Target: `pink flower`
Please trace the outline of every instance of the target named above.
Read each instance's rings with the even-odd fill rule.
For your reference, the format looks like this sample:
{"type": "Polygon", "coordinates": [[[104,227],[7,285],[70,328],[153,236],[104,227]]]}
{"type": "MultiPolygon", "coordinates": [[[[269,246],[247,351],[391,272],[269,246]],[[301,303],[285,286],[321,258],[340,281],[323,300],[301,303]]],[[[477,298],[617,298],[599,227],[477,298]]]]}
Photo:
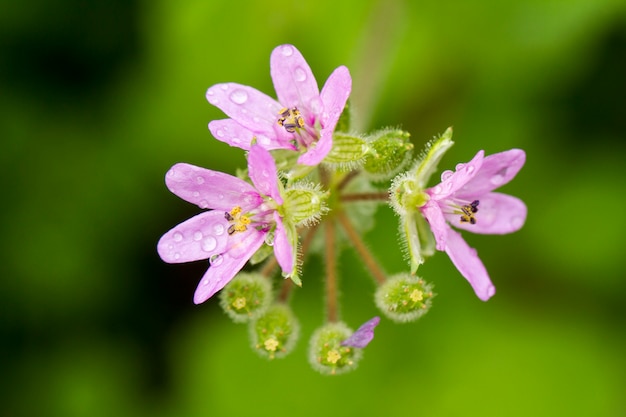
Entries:
{"type": "Polygon", "coordinates": [[[344,66],[338,67],[329,77],[321,92],[310,68],[299,51],[293,45],[281,45],[272,52],[270,62],[271,75],[278,99],[277,101],[254,88],[234,83],[217,84],[209,88],[206,95],[208,101],[222,110],[231,118],[209,122],[209,129],[216,138],[232,146],[249,149],[254,138],[264,149],[289,149],[303,151],[298,160],[300,164],[313,166],[319,164],[332,148],[332,138],[334,130],[351,91],[351,79],[348,69],[344,66]]]}
{"type": "Polygon", "coordinates": [[[442,174],[442,183],[426,190],[430,200],[419,208],[421,212],[428,221],[435,238],[437,250],[445,251],[461,274],[467,279],[480,299],[485,301],[495,294],[495,289],[482,262],[477,255],[475,250],[466,243],[458,232],[452,229],[449,224],[461,229],[480,234],[506,234],[519,230],[525,222],[527,211],[525,204],[519,199],[509,195],[497,193],[491,191],[511,181],[525,163],[525,153],[517,148],[485,157],[484,151],[480,150],[469,163],[457,165],[455,172],[447,171],[442,174]]]}
{"type": "Polygon", "coordinates": [[[222,173],[182,163],[174,165],[166,175],[166,184],[169,190],[181,198],[202,208],[212,210],[197,215],[176,226],[162,236],[157,245],[159,255],[167,263],[179,263],[209,259],[210,266],[197,287],[194,297],[195,304],[204,302],[228,283],[243,267],[250,258],[261,246],[270,232],[274,233],[274,252],[278,262],[285,274],[291,274],[295,267],[294,247],[289,241],[282,218],[278,211],[283,202],[274,161],[268,151],[258,146],[252,146],[248,156],[249,175],[254,186],[238,178],[222,173]]]}

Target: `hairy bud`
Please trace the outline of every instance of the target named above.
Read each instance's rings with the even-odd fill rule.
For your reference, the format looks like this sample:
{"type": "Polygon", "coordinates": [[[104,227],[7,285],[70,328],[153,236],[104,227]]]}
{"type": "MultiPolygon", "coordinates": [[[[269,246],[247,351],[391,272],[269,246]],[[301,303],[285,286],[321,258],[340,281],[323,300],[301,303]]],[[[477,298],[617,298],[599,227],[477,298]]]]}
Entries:
{"type": "Polygon", "coordinates": [[[320,328],[315,331],[310,340],[309,353],[309,361],[312,367],[320,373],[333,375],[348,372],[354,370],[357,366],[358,361],[362,358],[362,349],[349,346],[343,346],[342,343],[352,335],[353,331],[345,324],[341,322],[329,323],[320,328]]]}
{"type": "Polygon", "coordinates": [[[432,285],[427,283],[422,279],[416,276],[405,273],[402,273],[391,277],[384,283],[377,288],[375,295],[375,301],[380,310],[384,314],[390,319],[397,322],[407,322],[414,321],[421,317],[430,309],[434,295],[432,291],[432,285]]]}
{"type": "Polygon", "coordinates": [[[369,174],[373,179],[380,180],[386,180],[391,178],[401,170],[411,158],[413,145],[409,140],[409,133],[401,130],[393,129],[387,129],[376,132],[368,138],[369,146],[367,154],[363,166],[363,170],[369,174]]]}
{"type": "Polygon", "coordinates": [[[271,284],[268,279],[257,273],[246,273],[242,272],[235,276],[224,288],[219,294],[220,305],[227,315],[235,322],[241,323],[257,318],[266,311],[272,299],[272,291],[271,284]]]}
{"type": "Polygon", "coordinates": [[[262,356],[271,359],[284,357],[293,350],[299,334],[299,324],[292,312],[285,304],[272,304],[258,319],[250,322],[249,327],[250,335],[253,349],[262,356]]]}

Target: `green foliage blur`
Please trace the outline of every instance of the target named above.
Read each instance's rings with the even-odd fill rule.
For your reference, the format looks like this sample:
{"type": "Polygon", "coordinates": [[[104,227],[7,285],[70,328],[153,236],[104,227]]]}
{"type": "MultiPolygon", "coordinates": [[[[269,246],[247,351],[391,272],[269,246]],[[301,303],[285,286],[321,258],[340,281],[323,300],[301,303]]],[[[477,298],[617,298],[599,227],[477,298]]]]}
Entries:
{"type": "MultiPolygon", "coordinates": [[[[626,416],[626,282],[624,274],[626,106],[626,3],[620,0],[441,1],[325,0],[287,2],[191,0],[184,1],[38,0],[0,4],[0,157],[3,185],[0,218],[0,414],[8,416],[363,416],[626,416]],[[213,299],[199,307],[192,304],[193,290],[208,264],[165,265],[157,255],[155,245],[163,232],[200,210],[168,192],[162,179],[169,166],[182,161],[232,173],[245,164],[243,152],[213,139],[206,123],[225,116],[204,100],[207,87],[232,80],[274,95],[269,72],[269,54],[281,43],[294,43],[307,59],[321,86],[334,67],[347,64],[353,76],[352,104],[356,126],[364,131],[392,125],[410,131],[417,149],[452,124],[456,143],[439,168],[467,161],[481,148],[490,154],[515,147],[527,150],[527,163],[516,179],[501,190],[524,199],[530,211],[523,230],[507,236],[463,235],[477,249],[498,291],[487,304],[480,301],[444,254],[439,253],[420,268],[419,274],[436,286],[432,310],[416,323],[400,325],[383,318],[357,372],[334,377],[318,375],[306,362],[308,338],[324,322],[322,260],[311,257],[303,272],[304,286],[293,294],[293,307],[301,323],[301,339],[291,356],[268,362],[250,350],[246,326],[231,323],[213,299]]],[[[378,313],[373,302],[374,285],[354,252],[347,249],[340,258],[342,317],[353,329],[378,313]]],[[[389,274],[408,270],[397,245],[397,220],[385,205],[376,214],[376,228],[365,238],[389,274]]]]}

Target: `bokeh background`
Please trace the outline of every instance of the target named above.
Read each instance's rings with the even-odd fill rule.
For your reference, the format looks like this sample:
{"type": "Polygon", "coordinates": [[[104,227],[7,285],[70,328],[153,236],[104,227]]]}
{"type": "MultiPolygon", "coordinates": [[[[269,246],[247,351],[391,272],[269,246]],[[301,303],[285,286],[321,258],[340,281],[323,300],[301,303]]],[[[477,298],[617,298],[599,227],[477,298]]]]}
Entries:
{"type": "MultiPolygon", "coordinates": [[[[620,0],[440,1],[210,1],[34,0],[0,4],[0,168],[3,180],[0,225],[0,414],[8,416],[317,416],[321,415],[502,416],[626,416],[626,402],[625,157],[626,129],[626,3],[620,0]],[[435,284],[437,293],[432,310],[418,322],[399,326],[384,318],[356,373],[333,377],[319,375],[307,365],[307,339],[324,320],[322,271],[315,257],[305,266],[304,287],[293,294],[293,307],[302,325],[302,337],[292,355],[272,362],[260,358],[250,349],[246,327],[230,322],[213,300],[194,307],[191,295],[207,264],[167,265],[155,253],[159,235],[199,210],[168,193],[162,179],[170,165],[182,161],[232,173],[246,163],[242,152],[214,140],[205,125],[224,115],[205,101],[204,93],[213,83],[235,81],[274,95],[269,72],[269,54],[279,43],[295,44],[307,59],[321,85],[334,68],[345,63],[353,74],[352,103],[360,129],[399,126],[411,132],[416,147],[453,124],[456,144],[443,159],[442,169],[470,159],[479,148],[491,153],[517,147],[527,150],[527,163],[516,179],[502,190],[525,199],[530,213],[522,231],[508,236],[465,236],[481,255],[499,292],[487,303],[480,302],[444,254],[438,254],[420,269],[421,275],[435,284]]],[[[354,328],[377,313],[371,298],[375,287],[354,253],[346,250],[341,257],[342,318],[354,328]]],[[[397,246],[397,221],[386,206],[376,213],[376,228],[365,237],[389,273],[407,270],[397,246]]]]}

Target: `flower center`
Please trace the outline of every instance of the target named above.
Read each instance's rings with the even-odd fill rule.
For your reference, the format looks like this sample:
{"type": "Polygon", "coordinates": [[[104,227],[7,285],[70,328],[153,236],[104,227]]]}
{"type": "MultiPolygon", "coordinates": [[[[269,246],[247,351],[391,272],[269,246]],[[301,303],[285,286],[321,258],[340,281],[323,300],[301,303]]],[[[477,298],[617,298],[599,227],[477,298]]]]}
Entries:
{"type": "Polygon", "coordinates": [[[295,133],[299,129],[303,128],[305,124],[299,110],[295,107],[291,108],[282,108],[279,112],[279,118],[277,123],[284,128],[287,132],[291,133],[295,133]]]}
{"type": "Polygon", "coordinates": [[[231,235],[237,232],[242,232],[248,229],[247,227],[251,222],[250,218],[242,213],[242,209],[240,206],[236,206],[229,212],[225,212],[225,219],[230,223],[231,223],[228,229],[228,234],[231,235]]]}
{"type": "Polygon", "coordinates": [[[476,220],[475,215],[478,211],[479,200],[475,200],[468,204],[464,205],[460,207],[461,212],[460,220],[462,223],[466,223],[475,224],[476,220]]]}

